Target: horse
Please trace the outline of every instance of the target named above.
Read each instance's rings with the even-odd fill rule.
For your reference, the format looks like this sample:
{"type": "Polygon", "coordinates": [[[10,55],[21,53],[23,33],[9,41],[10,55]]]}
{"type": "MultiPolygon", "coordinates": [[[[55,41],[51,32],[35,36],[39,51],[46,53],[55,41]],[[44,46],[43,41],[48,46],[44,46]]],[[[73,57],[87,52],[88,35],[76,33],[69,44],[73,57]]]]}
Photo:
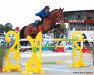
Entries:
{"type": "MultiPolygon", "coordinates": [[[[32,36],[30,37],[35,38],[38,33],[38,32],[42,31],[43,35],[44,34],[53,29],[56,25],[56,23],[61,23],[63,21],[64,17],[64,12],[63,14],[64,7],[63,9],[59,8],[61,9],[56,9],[52,10],[49,16],[45,18],[44,19],[42,25],[40,22],[37,26],[37,29],[34,28],[34,23],[31,23],[27,26],[23,27],[20,31],[20,38],[27,38],[27,36],[32,36]]],[[[22,41],[21,44],[22,46],[22,41]]],[[[26,41],[25,43],[27,43],[26,41]]]]}

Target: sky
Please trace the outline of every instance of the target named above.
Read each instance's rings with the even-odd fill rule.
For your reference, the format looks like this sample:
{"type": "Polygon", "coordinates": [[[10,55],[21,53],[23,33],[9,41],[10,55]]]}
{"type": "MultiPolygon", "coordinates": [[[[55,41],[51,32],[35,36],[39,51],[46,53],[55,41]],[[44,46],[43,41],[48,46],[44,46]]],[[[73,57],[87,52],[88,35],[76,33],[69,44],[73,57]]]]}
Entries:
{"type": "Polygon", "coordinates": [[[92,9],[93,11],[94,7],[94,0],[0,0],[0,24],[4,24],[3,25],[7,23],[11,23],[13,26],[13,28],[18,27],[22,28],[22,27],[34,22],[37,18],[36,19],[35,13],[39,12],[39,11],[45,7],[47,5],[51,6],[50,7],[50,11],[54,9],[64,8],[64,11],[68,11],[81,10],[88,10],[92,9]]]}

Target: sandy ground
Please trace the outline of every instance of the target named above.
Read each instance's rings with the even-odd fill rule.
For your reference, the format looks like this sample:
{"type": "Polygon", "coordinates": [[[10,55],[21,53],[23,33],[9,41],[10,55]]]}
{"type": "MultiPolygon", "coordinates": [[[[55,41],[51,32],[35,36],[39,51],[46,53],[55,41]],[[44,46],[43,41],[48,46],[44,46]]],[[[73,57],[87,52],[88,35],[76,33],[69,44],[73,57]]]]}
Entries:
{"type": "MultiPolygon", "coordinates": [[[[43,52],[43,62],[52,61],[52,62],[57,61],[63,61],[66,63],[62,64],[44,64],[42,65],[43,67],[44,72],[45,70],[45,74],[32,74],[35,75],[94,75],[94,69],[91,69],[90,66],[92,66],[92,57],[91,53],[83,53],[83,60],[86,65],[87,63],[87,66],[86,67],[74,68],[69,67],[69,66],[72,62],[72,53],[71,52],[65,53],[57,53],[47,52],[43,52]]],[[[25,69],[25,62],[29,59],[31,55],[30,54],[32,53],[28,52],[23,52],[25,53],[21,53],[21,67],[24,71],[25,69]]],[[[0,75],[29,75],[27,74],[23,74],[20,72],[9,72],[11,73],[5,72],[1,72],[0,75]]],[[[13,59],[11,62],[14,63],[13,59]]],[[[80,56],[76,57],[79,58],[79,57],[80,56]]]]}

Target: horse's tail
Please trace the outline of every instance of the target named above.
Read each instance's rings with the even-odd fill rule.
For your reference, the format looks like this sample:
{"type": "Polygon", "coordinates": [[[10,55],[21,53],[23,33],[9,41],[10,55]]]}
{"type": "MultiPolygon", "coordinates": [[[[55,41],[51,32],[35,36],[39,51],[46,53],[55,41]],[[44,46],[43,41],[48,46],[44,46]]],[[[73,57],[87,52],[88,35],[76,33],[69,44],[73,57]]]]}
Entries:
{"type": "Polygon", "coordinates": [[[20,38],[25,38],[24,33],[24,31],[27,26],[24,26],[20,31],[20,38]]]}
{"type": "MultiPolygon", "coordinates": [[[[24,26],[20,31],[20,39],[21,39],[25,38],[24,31],[27,26],[24,26]]],[[[24,45],[26,46],[28,42],[26,41],[20,41],[21,46],[25,46],[24,45]]],[[[20,49],[20,52],[23,52],[27,49],[20,49]]]]}

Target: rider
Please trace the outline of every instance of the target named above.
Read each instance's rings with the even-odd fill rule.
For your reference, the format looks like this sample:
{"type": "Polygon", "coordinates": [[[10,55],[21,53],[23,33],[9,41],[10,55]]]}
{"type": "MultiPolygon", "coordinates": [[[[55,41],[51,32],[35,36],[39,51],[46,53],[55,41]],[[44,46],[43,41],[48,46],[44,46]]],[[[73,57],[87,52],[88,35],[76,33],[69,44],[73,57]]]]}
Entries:
{"type": "MultiPolygon", "coordinates": [[[[50,10],[49,6],[45,6],[40,12],[36,13],[36,16],[40,17],[42,22],[43,22],[44,18],[48,17],[50,14],[49,10],[50,10]]],[[[36,30],[36,26],[39,21],[40,20],[36,20],[34,26],[36,30]]]]}

